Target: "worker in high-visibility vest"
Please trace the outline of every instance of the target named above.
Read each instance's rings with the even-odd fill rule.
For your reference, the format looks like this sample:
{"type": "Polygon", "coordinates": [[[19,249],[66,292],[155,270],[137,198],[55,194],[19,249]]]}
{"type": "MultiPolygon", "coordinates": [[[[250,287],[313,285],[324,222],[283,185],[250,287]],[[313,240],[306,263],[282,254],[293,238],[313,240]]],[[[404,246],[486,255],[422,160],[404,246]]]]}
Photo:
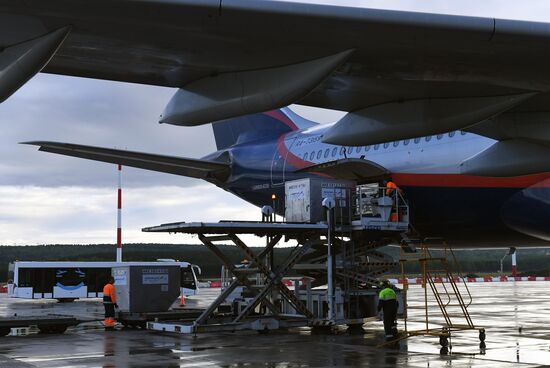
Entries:
{"type": "Polygon", "coordinates": [[[395,191],[399,190],[398,186],[392,181],[391,180],[386,183],[386,195],[391,197],[392,196],[394,195],[395,191]]]}
{"type": "Polygon", "coordinates": [[[112,275],[103,289],[103,302],[105,313],[104,326],[106,330],[113,330],[115,325],[115,308],[118,308],[116,296],[116,290],[113,284],[115,281],[112,275]]]}
{"type": "Polygon", "coordinates": [[[381,283],[381,290],[379,293],[378,312],[383,311],[383,318],[385,334],[386,340],[391,340],[397,336],[397,317],[398,305],[397,296],[390,283],[386,280],[381,283]]]}

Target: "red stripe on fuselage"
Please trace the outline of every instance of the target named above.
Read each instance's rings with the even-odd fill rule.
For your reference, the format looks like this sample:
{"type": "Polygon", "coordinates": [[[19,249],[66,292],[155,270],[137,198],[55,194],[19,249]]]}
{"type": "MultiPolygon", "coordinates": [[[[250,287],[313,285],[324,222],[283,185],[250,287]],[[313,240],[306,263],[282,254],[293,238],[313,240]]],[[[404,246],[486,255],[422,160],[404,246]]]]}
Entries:
{"type": "Polygon", "coordinates": [[[289,127],[290,129],[294,131],[299,130],[298,126],[291,120],[288,117],[278,110],[272,110],[274,111],[269,111],[264,113],[264,114],[273,118],[283,123],[289,127]]]}
{"type": "Polygon", "coordinates": [[[550,188],[550,173],[546,173],[514,177],[497,178],[495,177],[485,177],[456,174],[428,174],[406,173],[394,173],[391,175],[394,182],[400,186],[425,187],[467,187],[478,188],[482,187],[487,188],[525,188],[529,187],[538,188],[550,188]]]}
{"type": "Polygon", "coordinates": [[[287,149],[285,142],[286,134],[282,134],[279,138],[277,142],[277,149],[283,159],[288,163],[295,167],[297,169],[301,169],[313,165],[313,162],[306,161],[295,155],[287,149]]]}

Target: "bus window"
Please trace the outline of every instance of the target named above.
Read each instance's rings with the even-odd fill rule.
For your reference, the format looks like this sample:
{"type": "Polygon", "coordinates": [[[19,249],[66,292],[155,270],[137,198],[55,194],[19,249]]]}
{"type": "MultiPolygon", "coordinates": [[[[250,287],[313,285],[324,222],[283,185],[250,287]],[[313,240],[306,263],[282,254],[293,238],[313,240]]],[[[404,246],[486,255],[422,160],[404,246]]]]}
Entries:
{"type": "Polygon", "coordinates": [[[181,268],[181,287],[189,289],[196,289],[196,284],[194,275],[192,271],[191,267],[182,268],[184,267],[181,268]]]}
{"type": "Polygon", "coordinates": [[[33,269],[24,268],[20,268],[18,271],[18,279],[16,283],[18,282],[18,287],[32,287],[32,281],[31,277],[33,269]]]}
{"type": "Polygon", "coordinates": [[[84,271],[86,271],[86,284],[88,288],[88,292],[102,292],[103,288],[106,284],[108,280],[111,275],[111,268],[89,268],[84,271]]]}

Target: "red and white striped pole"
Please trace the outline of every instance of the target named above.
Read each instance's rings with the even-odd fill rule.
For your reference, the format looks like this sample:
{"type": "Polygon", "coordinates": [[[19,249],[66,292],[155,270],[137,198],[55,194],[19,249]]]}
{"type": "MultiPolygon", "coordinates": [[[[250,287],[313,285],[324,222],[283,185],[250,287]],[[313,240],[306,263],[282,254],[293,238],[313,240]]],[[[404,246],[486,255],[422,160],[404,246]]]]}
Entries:
{"type": "Polygon", "coordinates": [[[116,258],[116,262],[122,262],[122,235],[121,220],[122,198],[121,175],[121,171],[122,167],[119,163],[118,168],[118,192],[117,215],[117,245],[116,258]]]}
{"type": "Polygon", "coordinates": [[[512,258],[512,276],[515,277],[517,276],[517,266],[516,251],[514,251],[511,256],[512,258]]]}

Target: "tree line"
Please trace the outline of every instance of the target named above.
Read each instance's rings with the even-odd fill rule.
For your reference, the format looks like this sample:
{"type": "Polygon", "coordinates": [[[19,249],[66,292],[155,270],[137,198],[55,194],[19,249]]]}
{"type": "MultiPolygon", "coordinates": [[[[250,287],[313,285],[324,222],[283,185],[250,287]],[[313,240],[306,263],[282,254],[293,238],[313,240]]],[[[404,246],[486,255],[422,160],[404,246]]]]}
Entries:
{"type": "MultiPolygon", "coordinates": [[[[23,261],[114,261],[116,257],[116,247],[112,244],[93,244],[83,245],[51,244],[49,245],[17,246],[0,246],[0,281],[6,281],[7,275],[8,263],[18,260],[23,261]]],[[[160,244],[151,244],[139,243],[124,245],[123,254],[124,261],[153,261],[163,258],[189,262],[200,266],[203,272],[201,278],[219,278],[222,264],[204,245],[160,244]]],[[[454,250],[455,254],[463,274],[488,273],[498,273],[500,266],[500,259],[508,252],[505,248],[494,250],[454,250]]],[[[519,270],[523,272],[540,276],[550,275],[550,249],[519,249],[517,254],[519,270]]],[[[226,245],[221,245],[220,250],[235,264],[239,263],[245,258],[243,252],[234,246],[226,245]]],[[[275,264],[283,261],[292,252],[293,247],[275,248],[275,264]]],[[[382,251],[389,254],[396,260],[400,259],[399,248],[393,247],[383,247],[382,251]]],[[[504,262],[504,271],[509,273],[511,269],[511,261],[509,255],[504,262]]],[[[406,267],[410,273],[418,273],[420,269],[416,266],[406,267]]],[[[263,247],[252,248],[254,252],[259,253],[263,247]]],[[[434,256],[443,256],[441,252],[433,251],[434,256]]],[[[392,272],[399,273],[399,266],[392,272]]]]}

